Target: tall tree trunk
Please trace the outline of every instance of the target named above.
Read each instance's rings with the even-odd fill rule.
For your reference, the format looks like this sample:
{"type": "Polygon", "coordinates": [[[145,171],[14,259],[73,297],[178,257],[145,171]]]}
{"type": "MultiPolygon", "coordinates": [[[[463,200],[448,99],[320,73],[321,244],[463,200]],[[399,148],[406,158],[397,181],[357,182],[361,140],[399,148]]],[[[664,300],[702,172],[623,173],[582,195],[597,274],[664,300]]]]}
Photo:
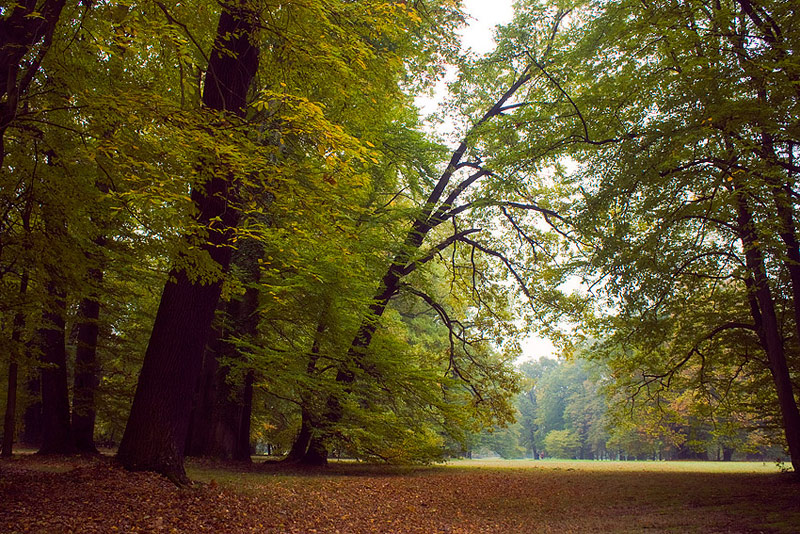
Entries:
{"type": "Polygon", "coordinates": [[[794,471],[800,476],[800,415],[794,393],[771,291],[751,212],[742,191],[737,190],[738,227],[745,255],[746,265],[752,276],[752,284],[759,310],[753,310],[754,321],[761,326],[760,337],[763,341],[775,387],[782,416],[784,430],[794,471]]]}
{"type": "MultiPolygon", "coordinates": [[[[78,326],[73,391],[72,432],[78,452],[93,454],[98,453],[94,440],[94,435],[96,412],[96,393],[100,383],[99,368],[97,357],[97,346],[99,330],[98,319],[99,321],[100,304],[97,297],[85,297],[80,304],[80,322],[78,326]]],[[[96,285],[102,284],[103,275],[101,269],[91,269],[89,275],[90,280],[96,285]]]]}
{"type": "MultiPolygon", "coordinates": [[[[47,281],[47,290],[49,298],[45,300],[42,316],[42,323],[37,333],[41,360],[42,421],[43,425],[42,444],[38,453],[45,454],[70,454],[75,452],[70,423],[70,410],[67,371],[66,336],[66,290],[61,264],[62,259],[57,253],[52,257],[46,257],[43,270],[47,281]]],[[[63,207],[58,205],[53,199],[47,199],[42,206],[42,215],[46,237],[53,245],[53,250],[58,250],[58,244],[66,241],[68,235],[66,218],[63,207]]],[[[53,153],[47,153],[47,166],[54,166],[53,153]]]]}
{"type": "Polygon", "coordinates": [[[217,354],[220,349],[222,330],[221,325],[212,329],[211,339],[204,352],[201,374],[197,382],[190,418],[190,426],[187,432],[187,438],[184,455],[200,457],[210,455],[209,451],[211,447],[212,435],[215,424],[213,420],[216,414],[215,409],[219,395],[218,391],[219,383],[217,378],[219,373],[217,354]]]}
{"type": "MultiPolygon", "coordinates": [[[[395,256],[382,277],[367,313],[363,319],[349,348],[345,361],[338,369],[336,381],[346,385],[345,392],[349,390],[356,377],[355,370],[360,369],[369,373],[370,369],[366,366],[365,357],[381,319],[390,301],[400,290],[402,280],[420,265],[434,258],[436,253],[480,230],[471,229],[460,232],[432,247],[432,252],[424,257],[419,257],[420,250],[429,233],[445,221],[454,217],[459,211],[453,211],[458,198],[481,178],[491,174],[478,163],[463,161],[468,151],[472,132],[506,111],[506,104],[531,78],[530,68],[526,68],[508,88],[470,129],[452,153],[448,164],[431,190],[422,209],[408,229],[401,251],[395,256]],[[459,169],[468,168],[476,171],[451,188],[446,197],[445,192],[459,169]]],[[[328,454],[320,454],[320,447],[324,448],[326,428],[338,423],[344,415],[342,403],[332,394],[327,401],[328,410],[319,423],[323,426],[315,429],[314,452],[308,461],[317,462],[328,454]]]]}
{"type": "MultiPolygon", "coordinates": [[[[6,410],[4,416],[4,423],[2,447],[0,454],[4,457],[12,456],[16,425],[16,415],[18,380],[19,361],[21,354],[21,341],[25,320],[22,311],[17,311],[14,317],[11,341],[12,342],[8,375],[6,410]]],[[[28,276],[26,272],[21,277],[19,295],[24,296],[27,291],[28,281],[28,276]]]]}
{"type": "MultiPolygon", "coordinates": [[[[201,368],[204,348],[209,335],[221,288],[221,280],[204,284],[190,279],[185,271],[173,269],[163,292],[140,375],[130,415],[118,453],[118,459],[127,469],[157,471],[180,485],[188,483],[183,464],[193,391],[201,368]]],[[[258,51],[252,41],[257,27],[254,13],[250,11],[246,0],[242,0],[235,6],[225,4],[219,20],[214,46],[208,65],[202,101],[209,108],[244,116],[247,95],[258,66],[258,51]]],[[[223,272],[227,271],[231,256],[229,229],[237,224],[238,216],[229,201],[234,192],[233,177],[220,169],[201,187],[193,188],[191,197],[197,209],[199,223],[210,228],[212,221],[221,221],[209,229],[207,242],[202,247],[219,266],[223,272]]]]}
{"type": "Polygon", "coordinates": [[[18,370],[18,364],[16,359],[16,355],[12,355],[12,359],[9,364],[6,406],[4,417],[2,449],[0,455],[4,457],[8,457],[12,456],[15,433],[17,394],[18,370]]]}
{"type": "Polygon", "coordinates": [[[228,460],[250,461],[250,420],[251,416],[254,374],[252,370],[246,370],[241,384],[230,384],[230,366],[243,360],[244,356],[236,345],[236,339],[252,338],[257,334],[258,318],[258,290],[256,286],[260,276],[258,261],[261,246],[250,240],[240,240],[238,249],[234,254],[233,262],[243,274],[243,280],[248,286],[243,296],[234,299],[222,306],[221,323],[205,353],[202,378],[191,420],[191,431],[188,437],[186,454],[192,456],[208,456],[228,460]]]}
{"type": "Polygon", "coordinates": [[[56,282],[50,282],[47,287],[53,299],[43,314],[43,324],[38,333],[42,367],[41,371],[42,415],[43,428],[42,437],[42,444],[39,450],[39,454],[69,454],[76,452],[70,426],[70,413],[66,358],[66,334],[65,330],[66,298],[64,291],[57,287],[56,282]]]}

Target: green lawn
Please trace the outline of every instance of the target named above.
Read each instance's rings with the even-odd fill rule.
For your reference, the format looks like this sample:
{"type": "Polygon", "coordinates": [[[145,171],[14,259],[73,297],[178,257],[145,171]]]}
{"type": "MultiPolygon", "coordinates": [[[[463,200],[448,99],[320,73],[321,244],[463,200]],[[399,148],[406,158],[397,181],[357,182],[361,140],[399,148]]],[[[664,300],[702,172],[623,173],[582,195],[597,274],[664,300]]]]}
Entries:
{"type": "Polygon", "coordinates": [[[449,466],[468,467],[505,468],[578,469],[584,471],[603,471],[670,472],[703,473],[780,473],[780,467],[774,462],[721,462],[699,461],[618,461],[568,460],[547,459],[543,460],[524,459],[520,460],[488,459],[478,460],[455,460],[448,463],[449,466]]]}

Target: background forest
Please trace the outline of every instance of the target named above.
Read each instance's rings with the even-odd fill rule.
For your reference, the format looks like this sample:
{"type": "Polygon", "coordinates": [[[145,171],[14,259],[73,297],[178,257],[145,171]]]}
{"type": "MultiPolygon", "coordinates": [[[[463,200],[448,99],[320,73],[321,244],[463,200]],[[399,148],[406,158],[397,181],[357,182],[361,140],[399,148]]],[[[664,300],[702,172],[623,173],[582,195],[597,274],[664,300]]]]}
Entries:
{"type": "Polygon", "coordinates": [[[799,472],[800,250],[796,232],[800,64],[795,57],[800,21],[790,3],[767,0],[653,2],[520,0],[512,22],[497,29],[495,51],[480,56],[460,50],[456,31],[464,22],[458,1],[239,0],[212,2],[22,0],[0,7],[0,317],[5,415],[3,455],[18,441],[47,453],[95,452],[97,444],[119,446],[118,459],[129,469],[156,470],[181,483],[185,454],[248,461],[254,449],[286,455],[286,461],[323,465],[331,454],[392,462],[428,462],[490,449],[500,454],[594,458],[731,458],[734,452],[775,457],[786,449],[799,472]],[[455,125],[449,139],[437,139],[422,123],[413,98],[432,90],[449,65],[458,69],[439,120],[455,125]],[[531,333],[548,336],[562,348],[566,361],[520,362],[520,342],[531,333]]]}

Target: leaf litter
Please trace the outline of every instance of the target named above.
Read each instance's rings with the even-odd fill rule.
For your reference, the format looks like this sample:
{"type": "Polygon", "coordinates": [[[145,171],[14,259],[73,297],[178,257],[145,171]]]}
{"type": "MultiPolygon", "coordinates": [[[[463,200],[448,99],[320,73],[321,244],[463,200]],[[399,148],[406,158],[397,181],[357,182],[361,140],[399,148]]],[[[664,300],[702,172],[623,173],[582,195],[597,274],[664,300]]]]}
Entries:
{"type": "Polygon", "coordinates": [[[476,533],[675,533],[780,534],[800,531],[800,485],[781,475],[739,474],[621,472],[535,468],[514,469],[437,467],[413,469],[355,465],[308,471],[260,465],[245,468],[208,462],[191,462],[189,475],[198,482],[183,490],[156,474],[126,472],[109,459],[55,458],[23,456],[0,462],[0,533],[81,534],[85,533],[265,533],[269,534],[476,533]]]}

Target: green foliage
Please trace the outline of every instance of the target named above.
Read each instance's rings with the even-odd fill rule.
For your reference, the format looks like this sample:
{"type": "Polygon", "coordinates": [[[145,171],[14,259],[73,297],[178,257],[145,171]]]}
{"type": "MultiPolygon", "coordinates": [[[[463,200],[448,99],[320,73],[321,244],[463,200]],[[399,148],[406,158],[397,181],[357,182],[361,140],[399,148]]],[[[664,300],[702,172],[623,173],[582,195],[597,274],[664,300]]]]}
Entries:
{"type": "Polygon", "coordinates": [[[556,458],[574,458],[578,453],[580,449],[580,441],[577,435],[570,430],[552,430],[544,437],[544,447],[548,454],[556,458]]]}

